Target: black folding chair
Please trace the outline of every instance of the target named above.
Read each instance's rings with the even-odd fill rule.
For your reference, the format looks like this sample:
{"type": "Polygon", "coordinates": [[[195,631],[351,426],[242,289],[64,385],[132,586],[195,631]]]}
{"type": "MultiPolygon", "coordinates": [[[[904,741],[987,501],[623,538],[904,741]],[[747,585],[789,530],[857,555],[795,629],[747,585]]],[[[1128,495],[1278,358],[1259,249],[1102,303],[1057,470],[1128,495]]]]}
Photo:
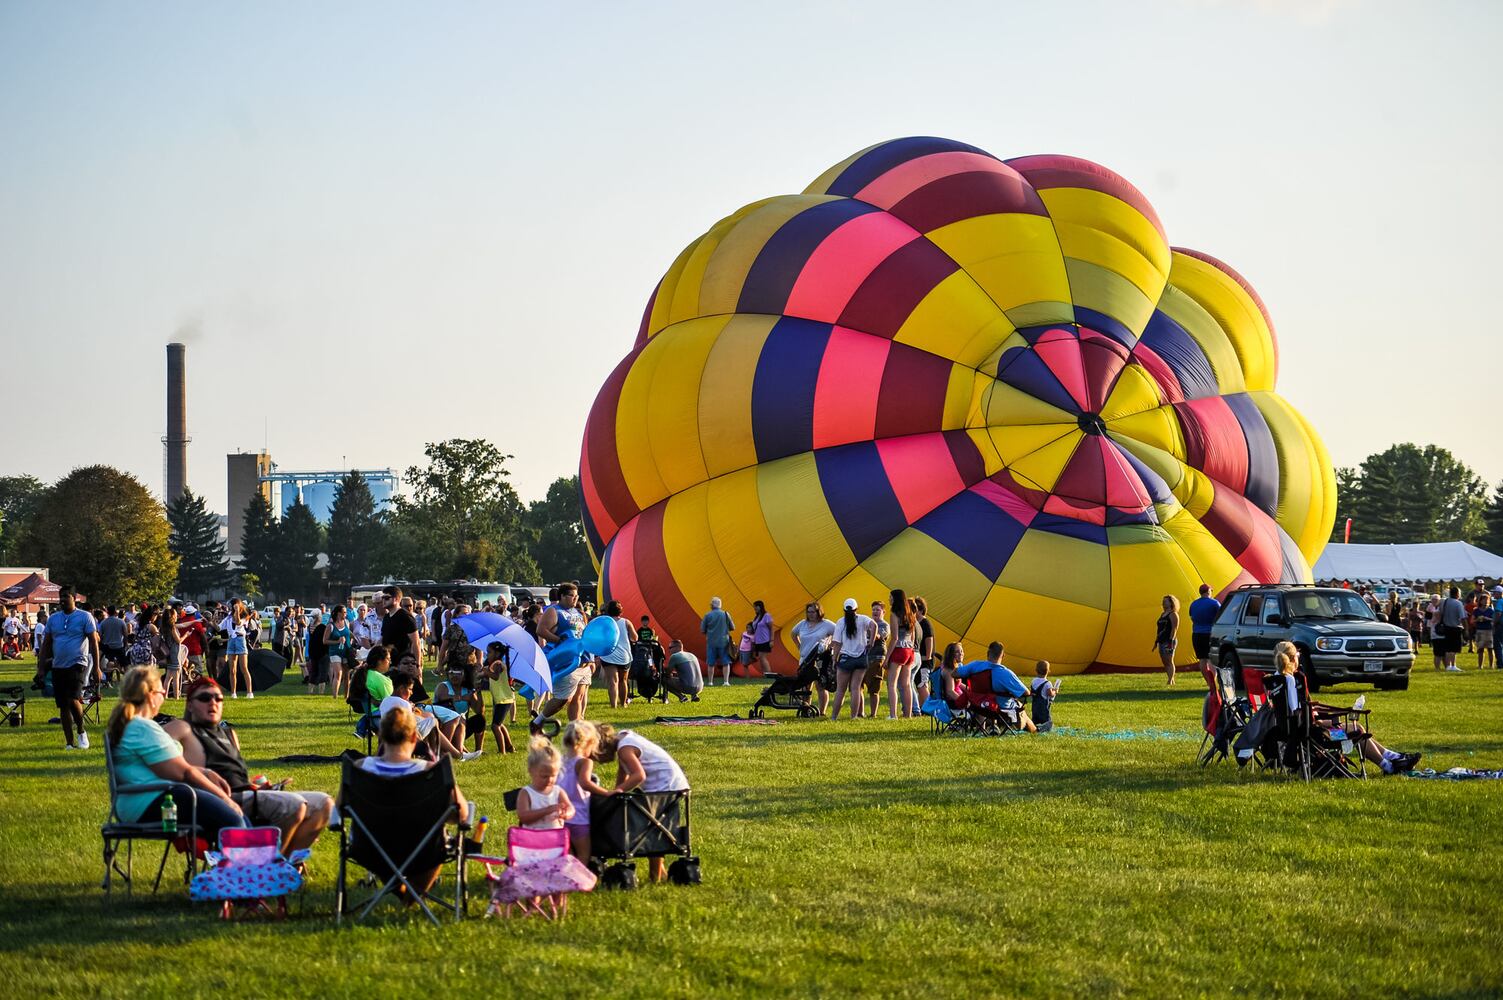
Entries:
{"type": "Polygon", "coordinates": [[[176,840],[186,839],[184,882],[186,888],[198,868],[197,839],[201,836],[196,814],[198,790],[184,783],[169,781],[155,781],[124,785],[118,784],[113,757],[113,749],[107,735],[102,735],[110,799],[109,815],[100,830],[103,843],[104,878],[101,885],[108,897],[112,890],[112,881],[116,876],[123,881],[128,896],[133,890],[133,845],[136,840],[166,841],[152,889],[153,894],[158,890],[168,857],[176,840]],[[124,822],[118,814],[118,798],[123,794],[146,793],[168,793],[175,790],[187,791],[191,803],[186,816],[180,815],[175,832],[164,831],[161,820],[124,822]],[[124,867],[121,867],[119,856],[122,842],[125,846],[124,867]]]}
{"type": "Polygon", "coordinates": [[[1275,674],[1268,682],[1269,703],[1274,713],[1274,738],[1277,743],[1277,752],[1271,756],[1275,765],[1299,775],[1307,782],[1317,777],[1366,778],[1365,763],[1356,742],[1347,734],[1360,728],[1360,717],[1367,713],[1347,711],[1331,721],[1336,730],[1316,724],[1308,686],[1303,674],[1288,676],[1275,674]],[[1295,685],[1297,707],[1290,711],[1286,687],[1289,683],[1295,685]]]}
{"type": "Polygon", "coordinates": [[[21,685],[10,685],[0,687],[0,725],[9,725],[13,727],[24,725],[25,719],[25,688],[21,685]]]}
{"type": "Polygon", "coordinates": [[[461,817],[454,801],[455,784],[451,759],[445,758],[425,771],[390,779],[360,769],[357,757],[346,752],[342,764],[339,813],[340,858],[336,885],[336,923],[341,923],[351,906],[347,885],[347,862],[353,862],[384,883],[363,905],[353,922],[363,921],[381,899],[403,887],[409,900],[417,903],[431,922],[440,923],[427,902],[452,910],[455,920],[465,917],[468,902],[465,843],[474,818],[475,804],[469,802],[469,814],[461,817]],[[417,890],[408,875],[452,863],[456,866],[453,899],[417,890]],[[455,823],[460,834],[451,838],[445,832],[446,824],[455,823]]]}
{"type": "MultiPolygon", "coordinates": [[[[633,867],[636,858],[676,855],[693,861],[690,839],[690,791],[652,792],[633,791],[609,796],[591,796],[591,853],[596,859],[621,861],[624,866],[633,867]]],[[[634,869],[631,877],[624,882],[607,878],[609,884],[625,888],[635,884],[634,869]]]]}

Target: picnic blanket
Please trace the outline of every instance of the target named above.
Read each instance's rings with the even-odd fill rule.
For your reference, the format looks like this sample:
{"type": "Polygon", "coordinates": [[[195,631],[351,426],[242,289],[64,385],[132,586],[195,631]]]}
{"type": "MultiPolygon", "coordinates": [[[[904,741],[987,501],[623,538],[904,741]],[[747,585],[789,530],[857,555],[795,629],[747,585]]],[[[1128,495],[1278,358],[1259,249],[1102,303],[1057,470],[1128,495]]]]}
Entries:
{"type": "Polygon", "coordinates": [[[694,716],[690,717],[658,716],[654,722],[669,726],[705,726],[750,725],[770,726],[776,724],[775,720],[762,718],[754,719],[741,718],[738,714],[728,715],[694,716]]]}
{"type": "Polygon", "coordinates": [[[1064,726],[1055,726],[1050,732],[1042,735],[1058,735],[1097,740],[1120,741],[1150,740],[1155,741],[1192,741],[1198,738],[1195,734],[1182,731],[1161,729],[1156,727],[1150,727],[1139,730],[1128,729],[1106,732],[1099,732],[1064,726]]]}
{"type": "Polygon", "coordinates": [[[1422,779],[1458,781],[1467,780],[1503,780],[1503,770],[1476,770],[1459,767],[1455,767],[1443,772],[1439,772],[1432,769],[1425,769],[1413,770],[1405,773],[1407,777],[1422,779]]]}

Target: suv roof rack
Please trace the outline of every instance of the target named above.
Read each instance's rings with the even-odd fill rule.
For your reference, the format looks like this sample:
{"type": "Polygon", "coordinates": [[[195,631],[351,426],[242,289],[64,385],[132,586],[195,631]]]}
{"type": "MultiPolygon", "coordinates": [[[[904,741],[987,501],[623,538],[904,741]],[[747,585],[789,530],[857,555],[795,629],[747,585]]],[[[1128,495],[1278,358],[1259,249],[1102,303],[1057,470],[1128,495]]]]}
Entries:
{"type": "Polygon", "coordinates": [[[1340,590],[1345,588],[1333,586],[1325,586],[1318,584],[1292,583],[1264,584],[1253,583],[1240,585],[1234,592],[1249,589],[1291,589],[1295,588],[1340,590]]]}

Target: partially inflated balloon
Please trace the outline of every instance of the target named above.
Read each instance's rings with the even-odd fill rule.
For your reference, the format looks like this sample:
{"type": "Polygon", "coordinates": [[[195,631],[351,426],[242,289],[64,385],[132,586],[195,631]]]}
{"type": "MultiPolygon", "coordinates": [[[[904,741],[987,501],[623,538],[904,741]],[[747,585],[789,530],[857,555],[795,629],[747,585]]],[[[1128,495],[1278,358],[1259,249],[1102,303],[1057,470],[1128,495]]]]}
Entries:
{"type": "Polygon", "coordinates": [[[1219,592],[1246,582],[1306,581],[1333,524],[1334,480],[1327,452],[1305,419],[1274,392],[1278,351],[1264,303],[1239,274],[1207,254],[1169,247],[1158,217],[1139,190],[1105,167],[1067,156],[1034,156],[1002,161],[977,148],[938,138],[907,138],[872,147],[831,168],[803,193],[757,201],[723,220],[679,255],[651,297],[634,346],[600,391],[585,431],[580,480],[587,535],[601,567],[602,594],[701,649],[700,617],[717,595],[740,625],[760,598],[779,625],[779,663],[788,665],[792,625],[812,598],[835,615],[847,595],[866,603],[896,587],[926,597],[939,640],[1005,641],[1010,662],[1051,659],[1056,672],[1156,667],[1152,630],[1164,594],[1190,600],[1203,581],[1219,592]]]}

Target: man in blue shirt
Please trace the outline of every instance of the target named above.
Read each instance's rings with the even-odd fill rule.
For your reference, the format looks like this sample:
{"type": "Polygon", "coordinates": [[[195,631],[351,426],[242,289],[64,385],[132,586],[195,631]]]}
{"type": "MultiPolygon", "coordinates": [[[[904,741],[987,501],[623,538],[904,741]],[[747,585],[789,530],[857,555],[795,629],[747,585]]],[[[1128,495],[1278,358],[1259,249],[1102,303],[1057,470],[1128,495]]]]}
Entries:
{"type": "Polygon", "coordinates": [[[1002,664],[1001,660],[1004,653],[1003,643],[994,641],[989,645],[986,660],[968,663],[956,669],[956,677],[962,679],[984,673],[989,675],[990,686],[1003,708],[1016,710],[1021,725],[1027,732],[1035,732],[1036,728],[1029,716],[1022,710],[1021,699],[1028,694],[1028,689],[1011,669],[1002,664]]]}
{"type": "Polygon", "coordinates": [[[1221,610],[1222,604],[1211,595],[1211,588],[1206,584],[1202,584],[1199,589],[1199,597],[1190,604],[1188,611],[1192,624],[1192,645],[1203,673],[1210,664],[1210,643],[1212,628],[1221,610]]]}
{"type": "Polygon", "coordinates": [[[46,670],[51,669],[55,703],[58,707],[67,749],[88,749],[90,744],[83,726],[83,690],[91,673],[97,683],[102,677],[99,639],[93,615],[76,607],[75,596],[69,587],[60,588],[60,610],[53,613],[48,619],[42,648],[38,656],[38,677],[46,670]],[[78,733],[76,747],[74,733],[75,727],[78,733]]]}

